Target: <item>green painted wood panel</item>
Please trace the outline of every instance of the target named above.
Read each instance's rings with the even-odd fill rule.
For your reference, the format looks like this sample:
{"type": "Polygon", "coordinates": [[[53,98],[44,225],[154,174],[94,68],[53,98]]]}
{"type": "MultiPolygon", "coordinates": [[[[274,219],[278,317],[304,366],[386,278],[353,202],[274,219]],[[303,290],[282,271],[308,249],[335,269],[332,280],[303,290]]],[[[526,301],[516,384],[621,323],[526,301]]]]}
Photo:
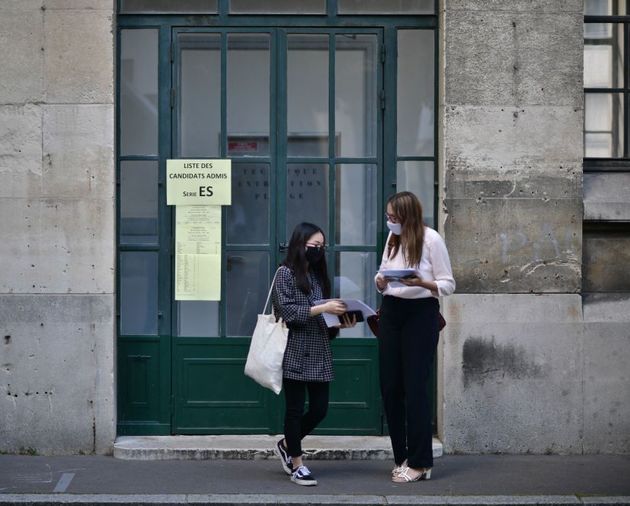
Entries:
{"type": "Polygon", "coordinates": [[[381,403],[379,391],[378,375],[377,344],[375,338],[337,339],[333,344],[333,361],[335,373],[335,378],[331,385],[330,402],[328,415],[315,433],[323,434],[377,435],[382,433],[381,410],[381,403]]]}
{"type": "Polygon", "coordinates": [[[119,337],[117,356],[118,384],[117,394],[118,416],[118,435],[146,434],[163,435],[170,434],[170,413],[171,409],[167,393],[170,391],[171,361],[169,339],[164,337],[119,337]]]}
{"type": "Polygon", "coordinates": [[[249,340],[240,338],[228,339],[205,339],[177,338],[174,347],[173,363],[174,367],[174,415],[173,432],[183,434],[215,434],[278,433],[278,414],[280,410],[279,397],[258,385],[243,374],[249,340]]]}

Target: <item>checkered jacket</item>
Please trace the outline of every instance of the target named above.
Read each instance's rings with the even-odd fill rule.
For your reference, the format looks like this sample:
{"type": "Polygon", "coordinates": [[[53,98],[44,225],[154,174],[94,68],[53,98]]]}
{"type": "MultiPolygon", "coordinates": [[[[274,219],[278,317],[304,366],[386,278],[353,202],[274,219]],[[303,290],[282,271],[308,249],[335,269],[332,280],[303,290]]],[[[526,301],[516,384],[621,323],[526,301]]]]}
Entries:
{"type": "Polygon", "coordinates": [[[310,309],[314,302],[323,298],[322,288],[316,277],[310,273],[308,274],[312,292],[307,296],[297,286],[294,274],[287,266],[281,266],[277,274],[272,299],[275,317],[281,317],[286,323],[289,329],[288,341],[283,362],[283,374],[285,378],[302,381],[329,382],[334,378],[332,362],[332,355],[329,340],[329,332],[322,315],[310,316],[310,309]]]}

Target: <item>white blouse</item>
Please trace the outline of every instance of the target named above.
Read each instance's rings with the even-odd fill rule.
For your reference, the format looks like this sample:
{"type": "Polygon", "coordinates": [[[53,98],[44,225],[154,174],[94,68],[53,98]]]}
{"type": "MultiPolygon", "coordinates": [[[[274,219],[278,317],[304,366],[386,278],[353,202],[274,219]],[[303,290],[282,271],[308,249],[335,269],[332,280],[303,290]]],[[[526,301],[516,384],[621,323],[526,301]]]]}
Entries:
{"type": "MultiPolygon", "coordinates": [[[[418,276],[423,280],[436,282],[438,290],[437,294],[423,287],[415,286],[407,286],[400,282],[396,281],[389,282],[382,294],[408,299],[444,296],[452,294],[455,289],[455,281],[453,277],[449,256],[444,240],[437,231],[425,226],[422,256],[419,265],[409,266],[404,260],[402,246],[398,251],[395,257],[389,259],[387,255],[388,249],[386,245],[382,258],[380,269],[415,269],[418,276]]],[[[391,236],[391,231],[387,243],[391,236]]]]}

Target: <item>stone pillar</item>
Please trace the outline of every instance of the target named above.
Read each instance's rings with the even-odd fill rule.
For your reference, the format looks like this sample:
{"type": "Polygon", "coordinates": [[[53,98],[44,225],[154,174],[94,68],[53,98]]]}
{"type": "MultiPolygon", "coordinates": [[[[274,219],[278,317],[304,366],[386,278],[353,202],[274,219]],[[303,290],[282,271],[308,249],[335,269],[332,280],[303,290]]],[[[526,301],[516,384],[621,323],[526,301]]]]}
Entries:
{"type": "Polygon", "coordinates": [[[0,357],[0,451],[48,454],[110,452],[115,434],[114,361],[115,197],[114,174],[114,45],[112,0],[25,0],[0,3],[0,145],[0,357]]]}
{"type": "Polygon", "coordinates": [[[579,0],[444,0],[441,9],[442,35],[442,72],[441,136],[446,237],[457,283],[457,294],[443,301],[448,323],[442,340],[440,430],[446,452],[581,452],[583,432],[581,267],[583,119],[583,2],[579,0]]]}

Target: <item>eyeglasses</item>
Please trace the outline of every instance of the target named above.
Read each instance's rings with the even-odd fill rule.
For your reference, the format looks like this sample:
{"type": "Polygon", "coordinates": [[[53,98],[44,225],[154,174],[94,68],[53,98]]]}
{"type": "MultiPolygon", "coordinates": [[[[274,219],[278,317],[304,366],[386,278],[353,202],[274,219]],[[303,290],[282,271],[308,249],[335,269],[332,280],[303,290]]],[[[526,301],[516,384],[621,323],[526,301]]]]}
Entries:
{"type": "Polygon", "coordinates": [[[398,223],[399,221],[398,217],[397,217],[394,215],[388,214],[386,211],[385,216],[386,220],[391,222],[394,223],[398,223]]]}
{"type": "Polygon", "coordinates": [[[309,247],[315,248],[318,250],[322,250],[326,251],[328,248],[326,245],[309,243],[306,243],[306,246],[309,247]]]}

